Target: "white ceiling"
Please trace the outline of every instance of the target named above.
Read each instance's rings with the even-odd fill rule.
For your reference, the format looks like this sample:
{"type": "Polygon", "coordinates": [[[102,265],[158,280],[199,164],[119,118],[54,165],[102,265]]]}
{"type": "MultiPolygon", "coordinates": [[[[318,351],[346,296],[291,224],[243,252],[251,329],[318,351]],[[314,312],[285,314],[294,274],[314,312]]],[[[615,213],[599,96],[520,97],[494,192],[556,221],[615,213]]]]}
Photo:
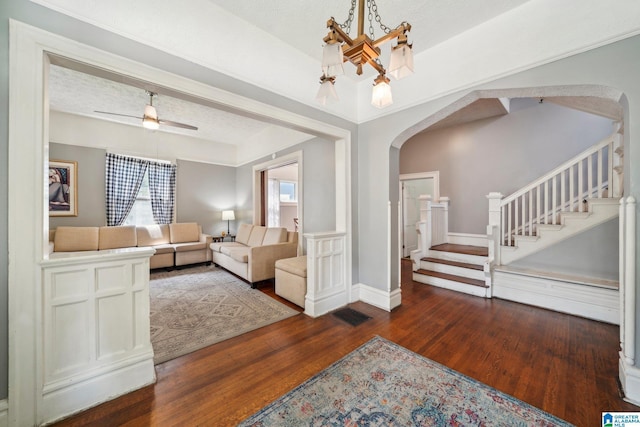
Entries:
{"type": "MultiPolygon", "coordinates": [[[[611,3],[598,0],[421,0],[378,0],[378,9],[383,23],[393,28],[405,20],[413,24],[410,36],[416,55],[416,75],[392,84],[395,105],[386,110],[376,110],[368,105],[370,82],[355,78],[354,70],[346,71],[351,78],[341,79],[336,83],[341,99],[337,106],[319,107],[314,100],[319,75],[322,39],[326,32],[326,20],[333,15],[339,23],[345,21],[350,2],[346,0],[305,1],[297,0],[193,0],[184,4],[158,3],[153,0],[94,2],[79,0],[31,0],[42,5],[183,58],[356,122],[368,120],[503,74],[541,64],[640,32],[640,1],[620,0],[611,3]]],[[[139,126],[140,121],[94,113],[99,110],[140,116],[149,99],[143,89],[153,87],[153,81],[136,85],[116,79],[111,80],[62,67],[53,66],[50,78],[51,109],[139,126]]],[[[198,132],[166,127],[159,130],[185,134],[205,141],[241,145],[270,132],[272,125],[181,98],[178,94],[158,88],[160,94],[155,101],[160,118],[198,126],[198,132]]],[[[297,143],[311,137],[295,131],[278,129],[283,139],[297,143]]],[[[354,21],[350,35],[355,35],[357,25],[354,21]]],[[[377,37],[383,34],[375,27],[377,37]]]]}

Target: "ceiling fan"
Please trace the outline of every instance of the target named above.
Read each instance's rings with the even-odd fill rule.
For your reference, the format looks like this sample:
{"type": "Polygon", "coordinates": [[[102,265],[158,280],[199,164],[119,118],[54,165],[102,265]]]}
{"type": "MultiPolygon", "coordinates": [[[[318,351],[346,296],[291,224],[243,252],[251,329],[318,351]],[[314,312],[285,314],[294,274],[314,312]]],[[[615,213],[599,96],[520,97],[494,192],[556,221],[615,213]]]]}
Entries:
{"type": "Polygon", "coordinates": [[[125,114],[93,110],[97,113],[107,114],[141,119],[143,127],[154,130],[159,128],[160,125],[165,125],[177,127],[192,130],[198,130],[198,128],[194,126],[169,120],[159,119],[157,113],[156,109],[153,105],[153,97],[157,95],[156,93],[150,91],[146,91],[150,98],[149,104],[145,106],[144,113],[142,117],[125,114]]]}

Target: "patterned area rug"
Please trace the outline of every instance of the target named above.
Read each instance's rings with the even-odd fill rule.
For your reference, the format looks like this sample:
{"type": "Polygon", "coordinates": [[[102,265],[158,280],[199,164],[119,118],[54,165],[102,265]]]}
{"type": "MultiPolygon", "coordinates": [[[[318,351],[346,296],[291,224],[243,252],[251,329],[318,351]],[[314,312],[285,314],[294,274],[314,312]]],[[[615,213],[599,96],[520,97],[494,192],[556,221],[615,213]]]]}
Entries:
{"type": "Polygon", "coordinates": [[[547,413],[382,338],[376,337],[241,423],[240,426],[422,426],[568,426],[571,425],[547,413]]]}
{"type": "Polygon", "coordinates": [[[213,266],[203,266],[168,272],[151,272],[150,283],[151,309],[150,317],[151,327],[151,339],[155,355],[154,362],[158,364],[210,345],[245,333],[300,313],[273,299],[227,272],[213,266]]]}

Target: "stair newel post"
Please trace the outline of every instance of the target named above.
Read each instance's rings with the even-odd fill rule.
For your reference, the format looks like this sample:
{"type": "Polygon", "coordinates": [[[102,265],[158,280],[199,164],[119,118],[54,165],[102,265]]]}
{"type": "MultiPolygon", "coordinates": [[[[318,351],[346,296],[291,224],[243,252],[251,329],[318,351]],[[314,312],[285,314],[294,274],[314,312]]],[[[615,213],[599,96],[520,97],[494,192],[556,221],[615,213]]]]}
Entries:
{"type": "Polygon", "coordinates": [[[500,253],[501,237],[504,232],[501,228],[502,221],[501,214],[502,213],[501,202],[504,196],[498,192],[492,192],[486,196],[489,201],[489,223],[487,227],[488,245],[488,262],[492,265],[500,265],[500,253]]]}
{"type": "Polygon", "coordinates": [[[624,130],[621,122],[616,122],[614,126],[616,131],[613,143],[613,153],[610,154],[613,158],[612,174],[613,176],[609,178],[612,187],[610,197],[621,197],[623,194],[623,185],[624,175],[623,171],[624,155],[624,147],[623,138],[624,130]]]}

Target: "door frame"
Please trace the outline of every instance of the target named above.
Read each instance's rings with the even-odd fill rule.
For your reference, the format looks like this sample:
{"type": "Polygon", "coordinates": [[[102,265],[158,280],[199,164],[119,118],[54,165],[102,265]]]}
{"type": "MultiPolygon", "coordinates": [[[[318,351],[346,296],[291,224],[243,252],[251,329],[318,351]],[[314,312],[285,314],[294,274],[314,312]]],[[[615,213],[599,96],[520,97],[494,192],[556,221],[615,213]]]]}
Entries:
{"type": "Polygon", "coordinates": [[[400,237],[398,240],[398,252],[401,260],[404,256],[404,252],[403,248],[404,244],[404,211],[403,182],[406,181],[421,179],[433,179],[433,201],[436,202],[439,200],[440,196],[439,171],[432,171],[428,172],[424,172],[404,174],[399,174],[399,196],[400,194],[398,230],[400,237]]]}

